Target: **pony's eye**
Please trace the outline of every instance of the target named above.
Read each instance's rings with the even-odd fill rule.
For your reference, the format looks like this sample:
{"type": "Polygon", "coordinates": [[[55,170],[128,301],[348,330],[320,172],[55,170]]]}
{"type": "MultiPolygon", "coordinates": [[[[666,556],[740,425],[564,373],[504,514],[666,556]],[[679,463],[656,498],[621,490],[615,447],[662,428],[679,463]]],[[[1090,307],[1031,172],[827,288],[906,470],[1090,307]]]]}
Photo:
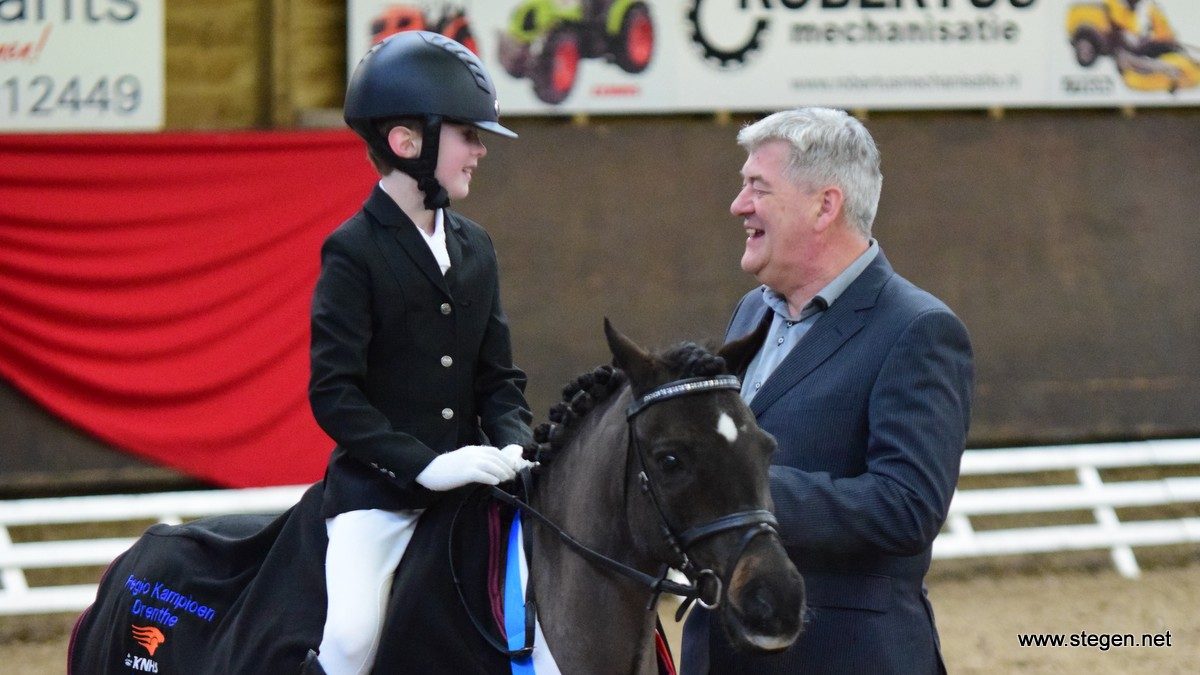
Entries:
{"type": "Polygon", "coordinates": [[[664,471],[671,471],[677,469],[682,465],[676,454],[672,453],[665,453],[655,458],[660,468],[664,471]]]}

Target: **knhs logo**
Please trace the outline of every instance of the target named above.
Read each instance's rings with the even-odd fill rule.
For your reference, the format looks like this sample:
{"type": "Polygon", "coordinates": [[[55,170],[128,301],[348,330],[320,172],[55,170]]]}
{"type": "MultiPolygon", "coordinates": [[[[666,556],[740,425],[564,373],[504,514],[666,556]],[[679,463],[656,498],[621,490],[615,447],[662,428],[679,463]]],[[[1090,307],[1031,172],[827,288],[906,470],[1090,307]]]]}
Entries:
{"type": "Polygon", "coordinates": [[[137,657],[127,654],[124,660],[124,665],[132,670],[151,673],[158,673],[158,663],[152,659],[145,657],[137,657]]]}
{"type": "Polygon", "coordinates": [[[132,635],[135,641],[147,651],[149,655],[153,656],[158,647],[165,641],[165,637],[161,631],[156,627],[152,626],[142,626],[132,625],[132,635]]]}

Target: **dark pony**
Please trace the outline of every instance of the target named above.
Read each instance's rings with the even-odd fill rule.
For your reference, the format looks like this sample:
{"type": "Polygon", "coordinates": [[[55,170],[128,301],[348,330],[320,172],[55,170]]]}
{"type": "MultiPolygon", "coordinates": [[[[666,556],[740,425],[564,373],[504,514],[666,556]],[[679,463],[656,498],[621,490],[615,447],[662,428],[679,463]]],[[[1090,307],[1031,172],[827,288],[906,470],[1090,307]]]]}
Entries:
{"type": "MultiPolygon", "coordinates": [[[[544,470],[530,504],[553,515],[565,531],[588,534],[588,540],[634,567],[652,573],[666,565],[689,569],[701,593],[718,592],[707,600],[735,646],[762,651],[786,650],[800,633],[804,585],[777,538],[747,519],[739,522],[735,515],[767,511],[770,506],[767,472],[775,441],[761,430],[735,388],[705,388],[647,400],[677,384],[714,382],[752,357],[755,345],[740,341],[725,346],[715,355],[691,342],[653,357],[605,322],[605,333],[619,374],[605,378],[603,369],[580,378],[564,389],[564,402],[551,411],[551,425],[538,430],[550,447],[552,461],[544,470]],[[702,529],[729,518],[726,529],[702,529]]],[[[655,618],[645,608],[652,591],[618,579],[557,543],[546,527],[535,529],[535,565],[543,564],[557,573],[534,578],[536,597],[553,598],[553,604],[542,607],[546,639],[564,673],[651,672],[649,651],[655,618]]]]}
{"type": "MultiPolygon", "coordinates": [[[[691,342],[652,356],[604,322],[614,367],[599,367],[568,384],[526,454],[540,464],[528,486],[522,520],[528,555],[527,625],[536,628],[535,660],[550,654],[562,673],[658,673],[655,601],[664,590],[685,595],[710,610],[735,646],[758,651],[786,650],[800,634],[804,595],[802,580],[782,548],[771,517],[767,470],[775,441],[758,427],[728,372],[753,355],[753,345],[732,342],[715,354],[691,342]],[[687,584],[666,580],[668,568],[684,573],[687,584]]],[[[154,628],[153,666],[160,673],[298,672],[308,650],[319,644],[324,615],[323,538],[318,482],[289,513],[272,521],[226,517],[180,526],[156,526],[108,570],[95,605],[80,619],[68,656],[74,673],[130,672],[130,663],[148,665],[145,633],[154,628]],[[162,597],[143,591],[140,581],[171,589],[176,605],[162,608],[177,617],[170,627],[158,622],[162,597]]],[[[505,493],[466,489],[459,499],[447,499],[425,512],[397,574],[374,672],[510,673],[503,616],[498,616],[495,596],[495,520],[470,514],[495,513],[498,501],[513,502],[505,493]]]]}

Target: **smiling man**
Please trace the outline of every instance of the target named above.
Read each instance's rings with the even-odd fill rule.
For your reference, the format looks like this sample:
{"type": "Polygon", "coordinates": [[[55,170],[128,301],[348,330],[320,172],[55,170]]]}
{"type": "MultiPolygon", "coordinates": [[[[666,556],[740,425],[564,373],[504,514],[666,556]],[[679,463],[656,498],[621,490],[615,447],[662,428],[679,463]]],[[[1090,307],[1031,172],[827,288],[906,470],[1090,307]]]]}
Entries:
{"type": "Polygon", "coordinates": [[[706,611],[693,611],[684,630],[683,671],[686,675],[709,673],[944,673],[933,613],[924,586],[933,540],[944,522],[957,479],[969,422],[973,369],[971,346],[964,324],[940,301],[895,273],[871,233],[882,185],[879,152],[864,125],[840,110],[807,108],[777,113],[739,131],[738,142],[749,154],[742,168],[742,186],[729,208],[747,232],[741,268],[762,284],[742,298],[727,330],[727,340],[753,333],[760,347],[742,364],[731,364],[743,377],[742,393],[760,423],[779,442],[771,467],[771,489],[782,542],[805,579],[808,601],[804,635],[787,651],[765,657],[736,654],[706,611]]]}

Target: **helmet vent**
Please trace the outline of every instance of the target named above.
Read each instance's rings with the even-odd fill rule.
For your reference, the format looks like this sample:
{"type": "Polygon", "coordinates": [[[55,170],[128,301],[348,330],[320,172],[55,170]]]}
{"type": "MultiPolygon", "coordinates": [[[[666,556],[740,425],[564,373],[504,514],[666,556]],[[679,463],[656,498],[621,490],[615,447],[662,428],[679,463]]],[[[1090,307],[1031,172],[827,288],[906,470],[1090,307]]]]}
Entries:
{"type": "Polygon", "coordinates": [[[490,95],[493,93],[489,85],[488,77],[477,57],[459,43],[439,34],[428,34],[427,41],[444,49],[448,52],[456,56],[471,73],[480,89],[490,95]]]}

